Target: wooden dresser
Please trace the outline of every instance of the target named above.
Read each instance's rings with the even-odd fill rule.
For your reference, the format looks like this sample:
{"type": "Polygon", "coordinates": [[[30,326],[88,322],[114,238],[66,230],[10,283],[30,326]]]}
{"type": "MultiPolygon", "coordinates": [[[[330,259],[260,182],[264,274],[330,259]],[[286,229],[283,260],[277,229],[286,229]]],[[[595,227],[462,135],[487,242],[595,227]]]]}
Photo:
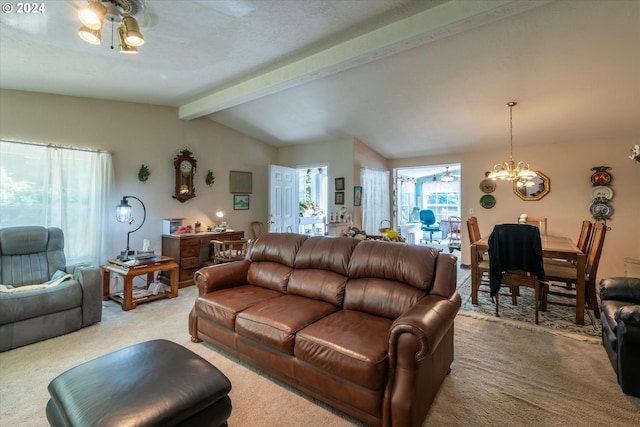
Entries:
{"type": "MultiPolygon", "coordinates": [[[[206,232],[194,234],[174,235],[162,235],[162,255],[173,258],[179,266],[179,288],[186,287],[194,284],[193,277],[195,272],[201,267],[212,264],[210,258],[210,240],[217,240],[225,241],[244,239],[244,231],[228,231],[218,233],[210,232],[206,232]]],[[[169,279],[168,275],[165,279],[163,272],[163,282],[169,279]]]]}

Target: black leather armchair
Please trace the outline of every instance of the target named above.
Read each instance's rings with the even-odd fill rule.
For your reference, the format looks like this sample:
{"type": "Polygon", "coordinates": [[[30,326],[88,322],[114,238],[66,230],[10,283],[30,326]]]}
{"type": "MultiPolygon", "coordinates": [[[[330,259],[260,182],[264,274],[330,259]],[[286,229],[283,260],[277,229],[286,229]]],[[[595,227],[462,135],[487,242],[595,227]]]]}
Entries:
{"type": "Polygon", "coordinates": [[[600,284],[602,337],[603,343],[612,365],[617,375],[617,379],[624,393],[635,396],[640,397],[640,278],[624,277],[614,277],[601,280],[600,284]]]}

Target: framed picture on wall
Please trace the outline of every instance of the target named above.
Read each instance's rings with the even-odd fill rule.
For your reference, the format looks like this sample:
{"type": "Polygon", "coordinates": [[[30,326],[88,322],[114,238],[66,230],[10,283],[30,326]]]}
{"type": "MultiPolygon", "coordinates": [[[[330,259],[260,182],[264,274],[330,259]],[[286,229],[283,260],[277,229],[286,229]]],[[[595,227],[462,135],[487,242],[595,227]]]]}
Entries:
{"type": "Polygon", "coordinates": [[[230,193],[235,193],[252,194],[252,172],[234,171],[230,171],[229,173],[230,193]]]}
{"type": "Polygon", "coordinates": [[[344,205],[344,192],[335,192],[335,197],[334,204],[339,205],[344,205]]]}
{"type": "Polygon", "coordinates": [[[354,206],[361,206],[362,190],[362,186],[354,186],[354,206]]]}
{"type": "Polygon", "coordinates": [[[234,195],[233,198],[233,209],[236,210],[248,210],[249,208],[249,195],[234,195]]]}
{"type": "Polygon", "coordinates": [[[343,177],[339,178],[335,178],[335,190],[338,191],[344,191],[345,187],[345,181],[343,177]]]}

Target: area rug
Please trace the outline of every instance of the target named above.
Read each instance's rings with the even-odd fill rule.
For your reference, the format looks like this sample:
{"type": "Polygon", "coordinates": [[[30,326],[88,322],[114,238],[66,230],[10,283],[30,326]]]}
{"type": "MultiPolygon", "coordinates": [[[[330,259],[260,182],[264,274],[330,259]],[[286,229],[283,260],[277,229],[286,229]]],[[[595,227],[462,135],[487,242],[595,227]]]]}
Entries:
{"type": "MultiPolygon", "coordinates": [[[[529,327],[537,329],[545,329],[551,332],[579,339],[600,342],[601,338],[601,325],[591,309],[585,309],[585,325],[576,325],[575,320],[575,307],[570,307],[554,304],[560,302],[575,303],[575,299],[571,299],[552,295],[548,297],[549,303],[546,312],[539,311],[539,324],[535,325],[534,294],[533,288],[520,287],[520,294],[517,299],[518,306],[512,305],[511,297],[501,295],[499,299],[499,318],[495,318],[495,305],[487,292],[478,292],[478,305],[471,303],[471,274],[461,273],[459,269],[459,278],[457,290],[462,298],[462,304],[460,315],[479,318],[479,319],[505,322],[517,327],[529,327]]],[[[575,290],[567,290],[554,286],[554,290],[560,290],[564,293],[575,296],[575,290]]],[[[482,286],[488,291],[488,283],[484,282],[482,286]]]]}

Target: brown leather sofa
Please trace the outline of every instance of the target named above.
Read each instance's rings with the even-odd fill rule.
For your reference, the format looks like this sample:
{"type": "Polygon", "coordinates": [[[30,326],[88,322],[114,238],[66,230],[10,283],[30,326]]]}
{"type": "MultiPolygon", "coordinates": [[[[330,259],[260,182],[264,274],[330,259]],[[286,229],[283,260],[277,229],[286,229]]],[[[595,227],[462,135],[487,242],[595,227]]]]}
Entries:
{"type": "Polygon", "coordinates": [[[256,240],[245,260],[201,268],[194,276],[199,292],[189,318],[189,328],[193,342],[205,341],[310,395],[368,424],[378,426],[420,426],[425,418],[432,402],[453,361],[453,345],[454,319],[462,302],[456,291],[456,257],[428,247],[378,241],[364,241],[343,237],[314,237],[285,233],[269,233],[256,240]]]}

